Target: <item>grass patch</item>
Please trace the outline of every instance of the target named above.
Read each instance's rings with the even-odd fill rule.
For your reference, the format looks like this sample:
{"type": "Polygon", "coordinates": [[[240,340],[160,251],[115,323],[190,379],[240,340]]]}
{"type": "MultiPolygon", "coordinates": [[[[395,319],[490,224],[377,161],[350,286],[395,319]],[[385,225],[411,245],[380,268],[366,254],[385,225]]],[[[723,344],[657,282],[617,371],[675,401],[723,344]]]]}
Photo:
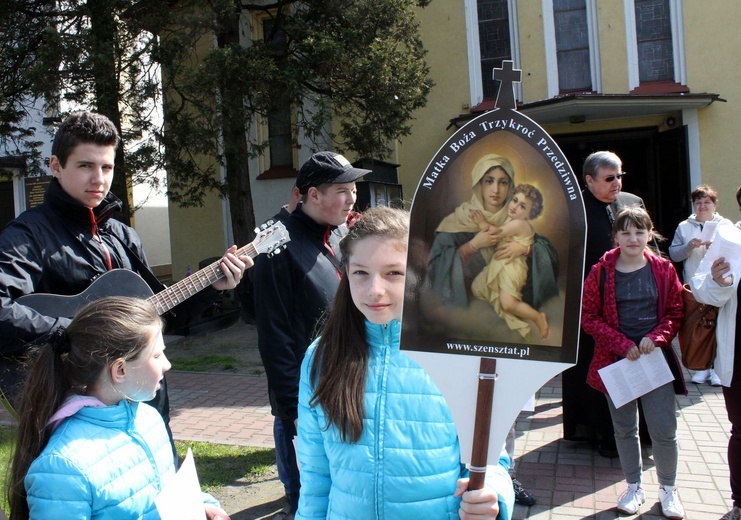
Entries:
{"type": "Polygon", "coordinates": [[[189,358],[183,358],[172,356],[168,356],[175,370],[203,372],[217,370],[235,370],[240,366],[240,362],[233,357],[213,354],[189,358]]]}
{"type": "Polygon", "coordinates": [[[176,441],[176,448],[181,459],[185,457],[188,447],[192,450],[201,486],[206,492],[212,492],[224,485],[229,484],[241,478],[254,479],[264,476],[271,465],[275,464],[276,460],[275,449],[223,445],[204,442],[176,441]]]}
{"type": "Polygon", "coordinates": [[[15,428],[8,426],[0,426],[0,460],[3,463],[9,462],[15,440],[15,428]]]}
{"type": "Polygon", "coordinates": [[[10,468],[11,458],[15,441],[15,428],[7,426],[0,426],[0,475],[2,475],[0,489],[2,495],[0,498],[0,508],[8,514],[9,510],[5,488],[6,480],[9,474],[10,468]]]}
{"type": "MultiPolygon", "coordinates": [[[[275,449],[222,445],[204,442],[176,441],[176,447],[180,457],[184,458],[189,447],[193,452],[201,486],[204,491],[211,492],[242,478],[252,479],[261,478],[276,461],[275,449]]],[[[8,469],[15,439],[15,429],[8,426],[0,426],[0,467],[4,478],[6,468],[8,469]]],[[[1,489],[2,495],[0,499],[0,506],[5,512],[9,511],[5,493],[5,481],[3,477],[1,489]]]]}

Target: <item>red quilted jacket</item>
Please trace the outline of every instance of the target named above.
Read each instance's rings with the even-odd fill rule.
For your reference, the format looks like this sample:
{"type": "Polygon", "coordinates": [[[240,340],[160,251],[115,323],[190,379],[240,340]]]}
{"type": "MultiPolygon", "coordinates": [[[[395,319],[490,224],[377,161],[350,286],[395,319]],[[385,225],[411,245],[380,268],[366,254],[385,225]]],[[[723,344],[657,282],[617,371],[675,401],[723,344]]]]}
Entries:
{"type": "MultiPolygon", "coordinates": [[[[582,302],[582,317],[581,321],[583,329],[595,339],[594,353],[587,376],[587,384],[605,394],[606,390],[599,375],[598,370],[623,358],[634,343],[619,331],[617,304],[615,296],[615,266],[620,253],[620,248],[616,248],[604,254],[598,263],[593,266],[584,284],[582,302]],[[604,287],[600,288],[602,274],[605,276],[604,287]]],[[[669,349],[667,358],[670,364],[676,357],[671,346],[671,342],[678,332],[683,316],[682,285],[671,262],[651,253],[644,253],[656,281],[658,292],[658,314],[659,322],[655,328],[647,334],[657,347],[669,349]]]]}

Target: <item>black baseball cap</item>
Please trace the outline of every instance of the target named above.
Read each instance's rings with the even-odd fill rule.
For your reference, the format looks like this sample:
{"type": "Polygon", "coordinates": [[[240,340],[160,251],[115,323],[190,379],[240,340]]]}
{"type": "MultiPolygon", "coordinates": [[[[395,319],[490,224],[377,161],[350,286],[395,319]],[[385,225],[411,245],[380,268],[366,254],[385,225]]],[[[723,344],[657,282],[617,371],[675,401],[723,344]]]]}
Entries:
{"type": "Polygon", "coordinates": [[[310,187],[316,187],[325,183],[336,184],[352,182],[365,175],[371,172],[371,170],[355,168],[344,156],[328,151],[314,153],[301,167],[298,174],[296,182],[296,186],[301,194],[305,194],[310,187]]]}

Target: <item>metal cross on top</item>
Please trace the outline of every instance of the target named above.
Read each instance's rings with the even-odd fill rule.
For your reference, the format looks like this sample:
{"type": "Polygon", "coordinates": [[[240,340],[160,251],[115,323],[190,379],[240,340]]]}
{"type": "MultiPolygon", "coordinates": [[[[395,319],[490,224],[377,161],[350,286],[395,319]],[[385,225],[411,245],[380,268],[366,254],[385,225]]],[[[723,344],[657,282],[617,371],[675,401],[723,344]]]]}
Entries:
{"type": "Polygon", "coordinates": [[[514,110],[516,107],[514,93],[514,82],[521,82],[521,69],[513,69],[513,61],[509,60],[502,61],[502,69],[493,68],[493,80],[500,80],[500,84],[497,96],[496,107],[501,108],[514,110]]]}

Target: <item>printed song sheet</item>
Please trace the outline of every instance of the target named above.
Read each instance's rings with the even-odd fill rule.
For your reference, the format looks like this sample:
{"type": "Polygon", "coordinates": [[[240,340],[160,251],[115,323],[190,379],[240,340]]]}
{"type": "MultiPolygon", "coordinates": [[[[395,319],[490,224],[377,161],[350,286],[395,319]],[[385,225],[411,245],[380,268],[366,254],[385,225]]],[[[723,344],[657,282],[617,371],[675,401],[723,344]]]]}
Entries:
{"type": "Polygon", "coordinates": [[[717,226],[717,222],[713,221],[708,221],[703,224],[702,231],[699,238],[702,242],[710,242],[713,240],[715,232],[717,226]]]}
{"type": "Polygon", "coordinates": [[[206,520],[206,516],[199,482],[192,452],[189,448],[185,459],[178,470],[176,476],[167,485],[155,500],[155,504],[162,520],[206,520]]]}
{"type": "Polygon", "coordinates": [[[642,355],[635,361],[624,359],[607,366],[598,371],[615,407],[619,408],[625,404],[675,379],[672,374],[661,350],[657,347],[649,355],[642,355]]]}
{"type": "MultiPolygon", "coordinates": [[[[695,273],[709,273],[712,263],[718,258],[723,257],[730,265],[730,273],[736,273],[738,268],[741,263],[741,230],[732,225],[718,225],[713,240],[713,241],[695,273]]],[[[726,277],[729,273],[723,273],[726,277]]]]}

